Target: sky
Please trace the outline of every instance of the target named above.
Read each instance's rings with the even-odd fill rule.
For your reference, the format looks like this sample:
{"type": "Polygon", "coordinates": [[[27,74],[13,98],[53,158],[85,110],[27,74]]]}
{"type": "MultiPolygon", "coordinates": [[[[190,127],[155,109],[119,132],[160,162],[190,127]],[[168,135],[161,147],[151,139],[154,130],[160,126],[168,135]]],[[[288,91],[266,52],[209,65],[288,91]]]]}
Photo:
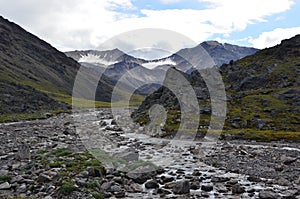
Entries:
{"type": "Polygon", "coordinates": [[[170,30],[183,35],[198,43],[208,40],[216,40],[223,43],[229,43],[244,46],[254,47],[260,49],[273,46],[279,43],[282,39],[286,39],[300,33],[300,0],[25,0],[0,0],[0,14],[5,18],[18,24],[30,32],[36,35],[61,51],[94,49],[98,49],[101,44],[109,39],[122,33],[139,29],[149,28],[170,30]]]}

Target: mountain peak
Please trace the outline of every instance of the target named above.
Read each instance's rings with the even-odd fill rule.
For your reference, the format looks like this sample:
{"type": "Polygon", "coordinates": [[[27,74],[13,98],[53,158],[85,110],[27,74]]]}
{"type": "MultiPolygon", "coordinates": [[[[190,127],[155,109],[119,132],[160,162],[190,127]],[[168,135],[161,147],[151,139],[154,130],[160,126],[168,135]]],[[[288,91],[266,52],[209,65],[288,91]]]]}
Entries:
{"type": "Polygon", "coordinates": [[[198,45],[202,45],[217,46],[221,46],[224,44],[217,42],[219,41],[211,40],[207,40],[209,41],[205,41],[198,45]]]}

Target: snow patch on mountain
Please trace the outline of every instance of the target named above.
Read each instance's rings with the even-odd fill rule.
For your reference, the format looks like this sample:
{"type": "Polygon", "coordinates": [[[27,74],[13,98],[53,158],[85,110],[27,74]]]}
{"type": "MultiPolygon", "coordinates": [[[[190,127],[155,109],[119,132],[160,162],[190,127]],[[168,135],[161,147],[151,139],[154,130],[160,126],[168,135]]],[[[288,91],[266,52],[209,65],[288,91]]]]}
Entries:
{"type": "MultiPolygon", "coordinates": [[[[96,64],[100,64],[105,65],[107,66],[112,65],[116,63],[118,63],[118,61],[109,61],[105,59],[100,57],[100,56],[92,54],[88,54],[86,55],[82,55],[80,59],[77,61],[80,62],[91,63],[96,64]]],[[[104,57],[106,57],[105,55],[104,57]]]]}
{"type": "Polygon", "coordinates": [[[165,59],[156,61],[152,61],[145,63],[142,64],[142,66],[148,68],[148,69],[152,69],[158,66],[165,65],[174,65],[175,67],[176,63],[177,62],[172,61],[169,57],[168,59],[165,59]]]}

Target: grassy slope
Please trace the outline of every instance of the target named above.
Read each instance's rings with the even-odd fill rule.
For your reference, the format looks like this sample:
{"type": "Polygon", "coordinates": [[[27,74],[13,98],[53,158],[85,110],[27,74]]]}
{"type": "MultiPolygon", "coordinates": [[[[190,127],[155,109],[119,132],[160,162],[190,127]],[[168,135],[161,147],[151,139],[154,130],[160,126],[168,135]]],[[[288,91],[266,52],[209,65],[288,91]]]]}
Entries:
{"type": "MultiPolygon", "coordinates": [[[[58,51],[50,45],[29,33],[17,25],[6,20],[0,17],[0,84],[1,88],[0,111],[0,122],[9,121],[15,121],[45,117],[44,112],[54,113],[68,110],[68,106],[72,107],[72,97],[73,83],[80,65],[75,61],[67,56],[63,53],[58,51]],[[25,108],[17,108],[22,106],[25,108]],[[37,102],[35,99],[39,99],[37,102]]],[[[102,101],[109,101],[110,97],[106,93],[113,91],[113,86],[110,81],[104,77],[97,91],[104,94],[97,96],[96,107],[109,107],[111,103],[102,101]]],[[[92,80],[97,77],[93,71],[86,71],[85,75],[87,76],[84,89],[89,90],[92,80]]],[[[131,104],[136,105],[142,100],[140,96],[134,95],[131,104]]],[[[128,97],[128,94],[117,90],[119,100],[128,97]]],[[[81,99],[82,105],[86,104],[86,101],[81,99]]],[[[120,106],[125,103],[119,102],[120,106]]]]}
{"type": "MultiPolygon", "coordinates": [[[[221,69],[224,81],[227,89],[226,93],[233,98],[228,100],[227,106],[228,111],[223,133],[226,134],[233,134],[237,137],[245,139],[252,139],[261,141],[265,141],[285,139],[296,141],[300,141],[300,112],[299,97],[300,89],[299,85],[300,57],[300,35],[290,40],[282,42],[282,44],[275,47],[259,51],[255,55],[246,57],[229,65],[223,65],[221,69]],[[285,94],[293,90],[294,96],[286,99],[279,97],[285,94]],[[262,128],[257,128],[257,122],[261,120],[267,122],[262,128]],[[238,136],[238,132],[243,132],[244,136],[238,136]]],[[[164,128],[167,136],[176,132],[179,126],[177,121],[180,117],[180,112],[175,110],[169,110],[167,122],[164,128]]],[[[210,114],[201,114],[200,119],[200,125],[208,125],[210,120],[210,114]]],[[[144,110],[144,116],[137,119],[137,123],[148,124],[149,120],[147,114],[147,110],[144,110]]],[[[160,91],[151,96],[155,100],[163,96],[164,91],[160,91]]],[[[210,106],[210,101],[199,101],[200,106],[205,107],[210,106]]],[[[205,132],[205,129],[199,129],[199,132],[205,132]]],[[[149,104],[149,98],[147,103],[149,104]]]]}

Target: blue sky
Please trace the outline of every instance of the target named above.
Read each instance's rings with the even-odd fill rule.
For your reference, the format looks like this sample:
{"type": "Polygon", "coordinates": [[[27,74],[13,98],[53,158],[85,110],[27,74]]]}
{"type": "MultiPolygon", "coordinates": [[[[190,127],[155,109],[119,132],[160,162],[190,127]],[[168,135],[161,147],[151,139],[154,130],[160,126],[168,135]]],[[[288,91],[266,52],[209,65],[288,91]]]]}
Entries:
{"type": "Polygon", "coordinates": [[[2,16],[20,25],[32,33],[40,37],[62,51],[80,49],[96,49],[106,40],[121,33],[137,29],[150,28],[164,29],[176,32],[186,36],[197,43],[207,40],[216,40],[233,44],[263,48],[273,46],[279,43],[283,39],[289,38],[300,33],[300,19],[299,15],[300,7],[300,0],[183,0],[84,0],[66,0],[62,1],[58,0],[28,0],[24,1],[14,0],[0,0],[0,12],[2,16]]]}

